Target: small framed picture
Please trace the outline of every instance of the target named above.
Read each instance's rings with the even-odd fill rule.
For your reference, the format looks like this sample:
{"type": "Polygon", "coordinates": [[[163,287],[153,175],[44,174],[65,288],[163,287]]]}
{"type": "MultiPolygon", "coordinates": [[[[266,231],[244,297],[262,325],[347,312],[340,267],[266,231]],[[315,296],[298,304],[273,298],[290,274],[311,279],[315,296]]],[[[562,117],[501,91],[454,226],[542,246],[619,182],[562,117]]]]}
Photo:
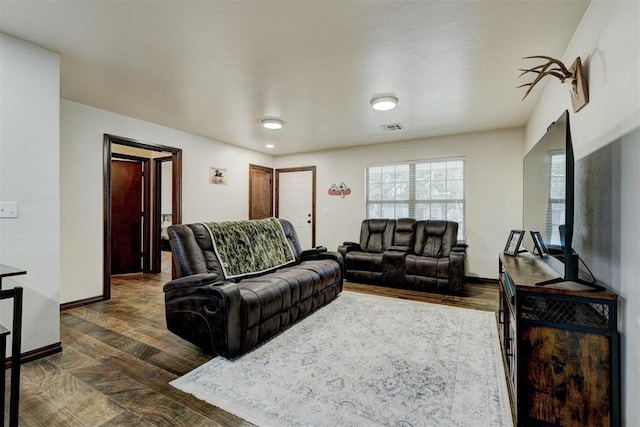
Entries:
{"type": "Polygon", "coordinates": [[[216,167],[210,167],[209,176],[209,182],[212,184],[222,184],[226,185],[227,183],[227,170],[222,168],[216,167]]]}
{"type": "Polygon", "coordinates": [[[538,256],[542,258],[548,254],[548,249],[545,244],[541,234],[539,231],[530,231],[534,244],[535,248],[535,252],[537,252],[538,256]]]}
{"type": "Polygon", "coordinates": [[[519,252],[520,245],[525,234],[524,230],[511,230],[510,234],[508,239],[504,250],[504,254],[512,256],[517,256],[519,252]]]}

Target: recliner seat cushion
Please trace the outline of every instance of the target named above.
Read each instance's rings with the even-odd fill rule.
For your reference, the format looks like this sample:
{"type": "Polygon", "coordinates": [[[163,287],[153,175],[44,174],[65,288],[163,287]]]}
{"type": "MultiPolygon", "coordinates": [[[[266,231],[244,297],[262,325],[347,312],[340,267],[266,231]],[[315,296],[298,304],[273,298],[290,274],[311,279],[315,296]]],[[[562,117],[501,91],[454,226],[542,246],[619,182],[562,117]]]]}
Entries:
{"type": "Polygon", "coordinates": [[[347,270],[352,270],[378,272],[383,272],[383,253],[377,253],[355,252],[349,252],[345,257],[345,265],[347,270]]]}
{"type": "Polygon", "coordinates": [[[408,276],[412,275],[417,276],[422,276],[443,279],[448,279],[449,275],[449,263],[450,261],[448,257],[443,257],[439,258],[423,256],[407,255],[405,259],[405,274],[408,276]]]}

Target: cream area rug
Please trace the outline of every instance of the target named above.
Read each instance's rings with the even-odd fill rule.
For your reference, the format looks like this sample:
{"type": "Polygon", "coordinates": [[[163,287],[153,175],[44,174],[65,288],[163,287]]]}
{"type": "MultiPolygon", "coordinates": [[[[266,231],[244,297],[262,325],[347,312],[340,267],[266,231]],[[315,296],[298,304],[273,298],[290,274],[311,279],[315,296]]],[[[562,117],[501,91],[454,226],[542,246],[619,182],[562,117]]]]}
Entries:
{"type": "Polygon", "coordinates": [[[344,291],[337,299],[252,351],[232,361],[218,357],[171,383],[175,387],[260,426],[414,426],[513,426],[503,365],[499,345],[495,313],[375,296],[344,291]]]}

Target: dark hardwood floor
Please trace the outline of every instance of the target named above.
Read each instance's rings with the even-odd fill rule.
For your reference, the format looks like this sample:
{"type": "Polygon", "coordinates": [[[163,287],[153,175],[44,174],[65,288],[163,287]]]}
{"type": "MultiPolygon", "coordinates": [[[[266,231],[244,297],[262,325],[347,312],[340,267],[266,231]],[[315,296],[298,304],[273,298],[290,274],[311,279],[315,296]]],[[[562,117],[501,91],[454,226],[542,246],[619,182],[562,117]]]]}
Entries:
{"type": "MultiPolygon", "coordinates": [[[[23,365],[21,379],[20,426],[156,426],[173,425],[196,426],[244,426],[250,424],[237,417],[197,399],[170,386],[169,382],[211,359],[195,347],[167,331],[165,325],[162,286],[171,276],[166,273],[155,275],[138,274],[113,277],[112,282],[112,300],[61,312],[61,339],[64,352],[23,365]]],[[[496,284],[468,284],[464,292],[458,295],[428,294],[345,282],[345,290],[368,293],[483,310],[497,311],[498,292],[496,284]]]]}

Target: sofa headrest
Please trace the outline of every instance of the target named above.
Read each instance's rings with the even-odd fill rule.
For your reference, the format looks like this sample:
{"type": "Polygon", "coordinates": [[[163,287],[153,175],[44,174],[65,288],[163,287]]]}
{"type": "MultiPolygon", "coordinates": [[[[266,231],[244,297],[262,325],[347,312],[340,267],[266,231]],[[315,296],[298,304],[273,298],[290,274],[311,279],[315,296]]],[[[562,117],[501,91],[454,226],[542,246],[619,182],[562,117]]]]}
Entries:
{"type": "Polygon", "coordinates": [[[397,220],[396,227],[396,231],[403,232],[413,232],[415,228],[416,220],[411,218],[401,218],[397,220]]]}
{"type": "Polygon", "coordinates": [[[287,220],[283,219],[279,219],[280,222],[285,235],[295,255],[297,260],[299,261],[299,257],[302,250],[296,231],[292,224],[287,220]]]}
{"type": "Polygon", "coordinates": [[[441,236],[445,233],[447,226],[447,221],[441,220],[428,220],[426,223],[426,233],[430,235],[436,235],[441,236]]]}
{"type": "Polygon", "coordinates": [[[378,253],[384,251],[393,244],[393,235],[395,228],[396,221],[387,219],[368,219],[363,221],[361,226],[360,243],[362,249],[366,252],[374,252],[378,253]]]}
{"type": "Polygon", "coordinates": [[[370,219],[364,221],[368,224],[368,228],[371,233],[380,233],[384,232],[389,223],[389,219],[370,219]]]}
{"type": "Polygon", "coordinates": [[[428,220],[426,221],[418,221],[416,228],[416,239],[414,249],[415,254],[434,257],[448,257],[452,249],[457,244],[457,239],[458,223],[452,221],[436,220],[428,220]]]}
{"type": "Polygon", "coordinates": [[[415,238],[415,232],[416,220],[411,218],[401,218],[396,221],[396,228],[393,242],[393,246],[405,246],[411,248],[414,246],[415,238]]]}

